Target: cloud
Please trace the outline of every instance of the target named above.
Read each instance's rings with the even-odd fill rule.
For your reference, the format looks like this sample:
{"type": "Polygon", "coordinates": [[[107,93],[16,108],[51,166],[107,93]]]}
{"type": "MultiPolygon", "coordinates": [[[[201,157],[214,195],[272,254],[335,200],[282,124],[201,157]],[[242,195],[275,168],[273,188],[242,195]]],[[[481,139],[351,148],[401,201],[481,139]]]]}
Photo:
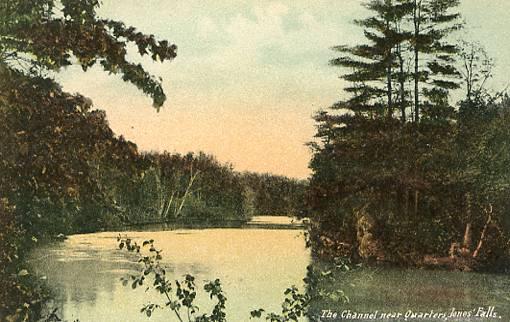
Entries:
{"type": "MultiPolygon", "coordinates": [[[[241,170],[271,171],[301,177],[306,175],[309,152],[302,144],[311,139],[314,132],[314,125],[310,117],[314,111],[328,106],[341,98],[343,83],[338,78],[340,71],[327,65],[334,54],[329,48],[335,45],[356,43],[363,35],[361,29],[351,22],[366,11],[360,6],[361,0],[276,0],[239,1],[235,0],[191,0],[172,2],[165,0],[139,1],[135,0],[105,1],[101,11],[103,16],[124,21],[128,25],[133,25],[143,32],[154,33],[157,37],[175,42],[179,48],[177,60],[164,64],[153,63],[147,58],[141,60],[151,72],[163,78],[168,100],[164,109],[158,114],[150,107],[151,101],[130,85],[95,68],[84,75],[78,68],[71,68],[61,76],[67,90],[80,92],[91,97],[98,106],[105,109],[114,130],[139,144],[141,148],[184,152],[202,150],[216,154],[220,160],[233,162],[241,170]]],[[[509,43],[502,41],[508,33],[508,20],[505,15],[509,8],[510,2],[506,0],[491,0],[490,6],[478,0],[465,0],[462,7],[468,21],[476,26],[473,34],[486,44],[498,60],[497,81],[506,84],[508,72],[507,55],[509,43]]]]}

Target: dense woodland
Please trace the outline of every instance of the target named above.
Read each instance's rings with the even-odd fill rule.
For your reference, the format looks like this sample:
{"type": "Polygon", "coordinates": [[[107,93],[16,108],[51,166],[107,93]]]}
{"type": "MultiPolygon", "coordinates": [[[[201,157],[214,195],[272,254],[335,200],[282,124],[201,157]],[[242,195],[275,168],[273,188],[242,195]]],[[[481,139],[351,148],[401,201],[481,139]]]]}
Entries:
{"type": "Polygon", "coordinates": [[[166,99],[160,81],[141,66],[128,60],[128,46],[135,48],[138,54],[163,63],[176,57],[176,46],[116,21],[99,18],[96,14],[99,0],[61,0],[57,8],[54,0],[8,0],[0,2],[0,257],[0,317],[8,316],[12,321],[36,320],[46,297],[44,290],[22,266],[24,254],[42,241],[63,234],[90,232],[150,223],[181,222],[215,223],[230,221],[245,222],[255,215],[296,215],[312,219],[308,238],[315,256],[325,259],[345,256],[355,261],[410,266],[425,266],[464,270],[505,268],[510,258],[510,173],[507,168],[510,161],[510,98],[503,93],[491,93],[484,87],[492,74],[493,61],[478,44],[465,42],[456,43],[451,36],[463,27],[457,0],[373,0],[364,2],[371,17],[355,21],[363,30],[367,42],[352,47],[340,46],[333,48],[339,55],[330,64],[340,68],[342,77],[349,85],[344,89],[347,98],[316,114],[317,137],[310,145],[314,153],[310,165],[313,174],[308,182],[268,174],[242,173],[204,153],[139,152],[135,144],[112,133],[104,111],[96,108],[88,98],[63,91],[51,76],[66,66],[77,64],[85,70],[96,65],[132,84],[152,98],[154,107],[159,109],[166,99]],[[452,93],[465,93],[459,102],[451,102],[452,93]]]}
{"type": "Polygon", "coordinates": [[[508,202],[510,179],[508,170],[510,133],[508,129],[510,100],[505,94],[490,94],[485,88],[486,81],[491,77],[493,62],[477,43],[454,43],[452,35],[462,27],[461,16],[457,9],[460,1],[450,0],[409,1],[405,0],[375,0],[364,3],[372,15],[356,22],[363,30],[367,42],[353,47],[341,46],[333,48],[341,55],[331,61],[331,65],[341,67],[341,76],[349,85],[344,89],[348,98],[317,114],[317,140],[311,144],[315,151],[311,165],[313,172],[310,185],[309,198],[313,223],[311,239],[316,254],[328,257],[347,256],[365,262],[384,262],[400,265],[444,267],[452,269],[503,269],[510,259],[510,206],[508,202]],[[460,102],[451,102],[451,93],[465,93],[460,102]]]}
{"type": "Polygon", "coordinates": [[[128,44],[134,44],[140,56],[149,55],[153,60],[163,62],[175,58],[177,47],[165,40],[158,40],[120,22],[99,18],[95,13],[100,1],[65,0],[57,7],[54,0],[23,1],[11,0],[0,3],[0,242],[1,246],[0,275],[3,286],[0,291],[0,317],[9,317],[14,321],[35,319],[47,296],[39,284],[22,266],[25,253],[43,241],[67,234],[116,229],[150,223],[173,223],[220,224],[227,221],[246,222],[255,214],[274,215],[296,214],[303,200],[305,182],[274,175],[236,172],[231,165],[220,163],[212,156],[201,153],[181,155],[175,153],[139,152],[135,144],[115,135],[109,126],[105,112],[95,108],[89,98],[64,92],[51,76],[66,66],[77,64],[85,70],[97,64],[107,72],[121,75],[123,80],[131,83],[153,99],[154,107],[159,109],[166,98],[159,80],[146,72],[141,65],[128,61],[128,44]]]}
{"type": "MultiPolygon", "coordinates": [[[[2,263],[16,262],[14,256],[23,256],[17,250],[27,250],[36,245],[36,240],[46,240],[64,234],[91,232],[116,229],[153,223],[191,223],[199,225],[220,225],[227,222],[244,223],[256,214],[275,215],[290,215],[295,213],[304,196],[304,182],[267,174],[241,173],[234,171],[231,165],[221,164],[214,157],[203,153],[182,155],[166,153],[140,153],[135,144],[115,135],[109,127],[104,112],[92,108],[85,98],[64,93],[52,80],[37,77],[29,78],[11,69],[9,76],[0,79],[10,90],[6,91],[0,112],[1,177],[0,186],[2,193],[2,226],[0,232],[0,242],[5,246],[8,240],[14,248],[2,247],[5,252],[2,263]]],[[[5,275],[10,267],[15,270],[17,266],[7,265],[5,275]]]]}

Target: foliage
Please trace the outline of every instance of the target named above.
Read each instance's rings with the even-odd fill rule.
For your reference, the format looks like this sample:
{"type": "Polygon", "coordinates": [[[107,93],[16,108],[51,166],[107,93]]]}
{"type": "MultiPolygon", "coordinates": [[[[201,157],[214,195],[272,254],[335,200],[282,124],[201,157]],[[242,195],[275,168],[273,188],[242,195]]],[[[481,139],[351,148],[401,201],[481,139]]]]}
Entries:
{"type": "Polygon", "coordinates": [[[195,278],[189,274],[184,277],[182,281],[177,280],[173,283],[166,275],[166,271],[159,261],[162,259],[161,250],[156,249],[154,245],[154,240],[149,240],[145,241],[140,245],[128,238],[122,238],[120,235],[118,239],[120,249],[124,249],[138,256],[138,262],[144,265],[139,275],[132,275],[128,278],[121,279],[124,286],[130,284],[133,289],[141,287],[148,282],[146,291],[152,289],[162,295],[165,301],[164,305],[149,303],[140,310],[150,318],[155,310],[169,310],[174,313],[178,321],[213,322],[221,322],[226,321],[225,304],[227,299],[222,290],[220,281],[218,279],[206,283],[203,288],[210,298],[216,301],[211,313],[198,314],[198,308],[194,302],[197,295],[195,282],[195,278]],[[146,255],[142,251],[147,248],[150,254],[146,255]],[[154,281],[149,282],[145,280],[152,277],[154,281]]]}
{"type": "Polygon", "coordinates": [[[131,186],[119,195],[118,202],[124,214],[123,218],[128,223],[172,222],[217,223],[224,221],[234,221],[243,222],[249,220],[253,215],[276,214],[293,214],[297,212],[296,202],[304,200],[299,194],[304,194],[304,185],[283,177],[242,173],[235,172],[231,165],[218,162],[214,157],[201,152],[196,154],[190,153],[184,155],[165,153],[144,154],[140,156],[146,166],[142,176],[131,186]]]}
{"type": "Polygon", "coordinates": [[[465,102],[457,123],[425,122],[402,125],[397,121],[365,119],[361,117],[345,115],[331,120],[332,116],[323,114],[318,117],[324,134],[322,146],[318,146],[311,163],[314,172],[311,180],[308,201],[315,214],[312,235],[312,243],[318,253],[325,252],[332,256],[341,254],[368,259],[362,254],[363,242],[362,220],[369,220],[373,246],[379,248],[370,258],[406,265],[420,265],[425,255],[447,257],[453,243],[465,244],[470,256],[478,257],[478,265],[495,269],[504,267],[509,255],[508,240],[508,223],[509,209],[504,197],[509,183],[508,168],[504,166],[507,156],[507,143],[510,139],[504,124],[508,117],[508,103],[481,105],[465,102]],[[350,126],[332,127],[339,119],[348,121],[350,126]],[[483,255],[480,259],[474,252],[477,245],[481,246],[483,255]],[[488,231],[490,237],[482,232],[488,231]]]}
{"type": "Polygon", "coordinates": [[[453,32],[462,28],[461,17],[460,13],[454,11],[460,4],[460,0],[404,0],[411,4],[409,20],[412,25],[410,44],[413,52],[414,68],[413,80],[414,86],[414,121],[418,122],[422,115],[430,119],[450,117],[453,110],[447,102],[449,91],[459,88],[458,79],[459,73],[454,63],[458,52],[458,47],[449,41],[448,36],[453,32]]]}
{"type": "Polygon", "coordinates": [[[451,116],[452,110],[447,103],[448,91],[459,88],[458,79],[460,75],[454,63],[458,47],[448,41],[448,37],[452,32],[461,28],[460,14],[450,12],[459,5],[459,0],[371,0],[363,4],[373,15],[363,20],[355,20],[356,24],[364,28],[364,35],[368,43],[351,47],[343,46],[333,47],[335,51],[342,53],[340,57],[331,60],[331,64],[342,68],[346,71],[341,77],[350,83],[344,90],[351,95],[348,99],[335,104],[334,109],[346,109],[372,117],[394,117],[394,110],[398,108],[400,112],[400,119],[404,122],[409,121],[409,115],[413,114],[412,120],[418,122],[421,116],[429,118],[443,118],[451,116]],[[414,83],[413,90],[408,87],[410,81],[414,83]],[[410,103],[414,95],[414,105],[410,103]]]}
{"type": "Polygon", "coordinates": [[[3,69],[5,75],[0,82],[11,90],[5,91],[0,107],[2,149],[0,151],[2,158],[1,171],[4,175],[1,183],[3,195],[16,205],[16,216],[21,227],[34,236],[41,237],[76,231],[91,231],[106,226],[105,216],[114,211],[115,202],[112,197],[112,185],[121,177],[129,178],[138,174],[136,167],[136,147],[122,139],[115,138],[107,123],[103,112],[90,110],[90,103],[84,97],[63,93],[57,84],[47,79],[33,77],[29,78],[18,72],[3,69]]]}
{"type": "MultiPolygon", "coordinates": [[[[351,72],[342,75],[341,78],[353,84],[345,88],[346,92],[352,93],[352,97],[346,101],[336,104],[340,107],[351,109],[355,112],[393,116],[395,90],[392,83],[398,78],[402,96],[404,93],[403,83],[406,78],[402,57],[402,47],[404,42],[410,39],[410,34],[401,30],[403,21],[411,6],[400,2],[373,0],[365,3],[364,6],[375,13],[374,16],[361,20],[356,20],[356,24],[365,28],[364,32],[369,44],[357,45],[353,47],[337,46],[332,49],[345,55],[330,61],[331,65],[349,69],[351,72]],[[399,69],[398,75],[394,76],[396,69],[399,69]],[[382,104],[384,100],[386,105],[382,104]]],[[[402,100],[399,104],[405,120],[405,97],[398,96],[402,100]]]]}
{"type": "MultiPolygon", "coordinates": [[[[189,274],[185,275],[183,280],[172,280],[167,277],[167,272],[161,263],[162,257],[162,250],[157,249],[154,244],[154,240],[147,240],[139,244],[131,239],[119,235],[117,240],[119,248],[135,255],[137,261],[141,266],[138,274],[132,274],[128,277],[121,278],[122,285],[134,289],[145,287],[146,292],[152,290],[161,295],[165,304],[149,303],[143,306],[140,311],[149,317],[153,315],[155,311],[170,311],[178,321],[199,322],[217,322],[226,321],[226,298],[219,278],[204,284],[203,289],[215,303],[210,313],[199,314],[200,308],[195,304],[198,294],[195,282],[195,277],[189,274]]],[[[350,301],[340,289],[331,290],[327,287],[333,279],[338,279],[340,275],[350,271],[352,266],[348,259],[338,258],[326,267],[309,266],[307,276],[304,280],[307,286],[307,291],[302,294],[296,286],[291,286],[284,291],[285,298],[282,304],[282,313],[268,312],[262,308],[250,311],[250,319],[263,318],[268,321],[275,322],[282,322],[299,321],[306,318],[316,321],[319,315],[310,313],[311,306],[315,309],[327,300],[336,303],[345,303],[350,301]]]]}
{"type": "Polygon", "coordinates": [[[310,239],[315,254],[330,257],[341,255],[368,262],[388,262],[400,265],[439,265],[459,269],[503,268],[510,258],[508,219],[510,209],[503,200],[508,184],[508,170],[500,166],[506,162],[508,135],[503,124],[507,117],[508,99],[483,94],[483,84],[491,74],[491,61],[481,52],[476,56],[466,43],[457,58],[459,47],[448,43],[448,35],[459,28],[459,14],[450,12],[458,6],[458,1],[389,1],[369,1],[367,6],[375,16],[357,22],[365,28],[365,35],[371,44],[334,48],[348,55],[332,60],[332,64],[353,69],[342,77],[353,84],[344,90],[352,97],[316,114],[317,130],[316,141],[310,144],[314,152],[310,166],[313,171],[307,198],[312,216],[310,239]],[[461,75],[453,64],[458,57],[465,63],[462,74],[468,88],[466,100],[461,102],[457,112],[448,101],[448,91],[459,87],[457,77],[461,75]],[[398,119],[392,113],[398,102],[410,101],[410,94],[414,94],[414,117],[410,120],[403,108],[398,119]],[[415,74],[406,72],[402,67],[401,54],[414,59],[415,74]],[[403,89],[409,79],[414,82],[414,90],[403,89]],[[367,85],[372,92],[365,96],[367,85]]]}
{"type": "Polygon", "coordinates": [[[166,222],[213,224],[228,221],[246,222],[254,215],[291,215],[298,214],[304,199],[305,184],[292,179],[267,174],[239,173],[234,170],[231,165],[218,162],[215,157],[201,152],[196,154],[190,153],[184,155],[164,153],[146,153],[139,156],[144,167],[140,169],[141,175],[131,183],[127,182],[116,195],[116,201],[122,213],[122,222],[129,224],[136,224],[166,222]]]}
{"type": "Polygon", "coordinates": [[[153,99],[154,106],[159,109],[166,98],[159,80],[149,74],[143,67],[128,60],[128,46],[135,45],[140,56],[149,55],[152,60],[161,62],[173,59],[176,55],[176,46],[165,40],[158,40],[118,21],[99,18],[95,12],[101,2],[94,0],[8,0],[0,2],[0,174],[0,199],[9,201],[9,215],[2,219],[2,238],[6,242],[5,255],[8,259],[2,259],[2,291],[9,292],[0,296],[1,314],[22,321],[36,319],[44,295],[32,278],[23,267],[23,254],[33,246],[33,241],[65,233],[92,231],[116,225],[120,220],[115,197],[123,185],[139,177],[141,167],[135,145],[114,136],[102,111],[93,110],[90,100],[78,94],[73,95],[63,92],[61,88],[49,75],[73,64],[86,69],[98,64],[107,72],[121,75],[123,80],[131,83],[153,99]]]}
{"type": "Polygon", "coordinates": [[[13,206],[10,205],[6,199],[0,199],[0,243],[3,247],[0,247],[0,282],[2,286],[0,289],[0,317],[5,321],[36,321],[40,316],[43,310],[43,306],[49,295],[47,291],[26,268],[23,268],[22,255],[23,251],[19,248],[26,247],[22,241],[23,232],[16,225],[13,206]]]}
{"type": "Polygon", "coordinates": [[[153,35],[147,35],[137,31],[134,27],[125,26],[122,22],[98,18],[96,11],[100,4],[98,0],[66,0],[58,2],[54,0],[5,0],[0,5],[0,62],[30,75],[48,71],[56,71],[73,64],[77,64],[85,70],[98,64],[107,72],[122,75],[122,79],[131,83],[153,98],[154,106],[158,108],[164,103],[166,97],[161,86],[161,82],[145,71],[142,65],[131,62],[127,59],[129,43],[135,45],[140,56],[148,55],[155,61],[165,61],[175,58],[177,47],[166,40],[157,41],[153,35]]]}
{"type": "MultiPolygon", "coordinates": [[[[281,314],[273,313],[268,313],[266,316],[266,321],[276,322],[297,321],[302,317],[307,317],[307,310],[311,300],[311,296],[307,293],[303,294],[299,292],[298,288],[294,286],[287,288],[284,292],[285,298],[282,304],[282,310],[281,314]]],[[[251,318],[260,318],[265,311],[264,309],[258,309],[250,312],[251,318]]]]}
{"type": "Polygon", "coordinates": [[[251,173],[247,172],[242,174],[242,182],[253,192],[254,196],[253,205],[255,214],[260,215],[277,215],[300,216],[304,216],[305,212],[304,199],[307,182],[303,180],[299,180],[275,175],[251,173]]]}

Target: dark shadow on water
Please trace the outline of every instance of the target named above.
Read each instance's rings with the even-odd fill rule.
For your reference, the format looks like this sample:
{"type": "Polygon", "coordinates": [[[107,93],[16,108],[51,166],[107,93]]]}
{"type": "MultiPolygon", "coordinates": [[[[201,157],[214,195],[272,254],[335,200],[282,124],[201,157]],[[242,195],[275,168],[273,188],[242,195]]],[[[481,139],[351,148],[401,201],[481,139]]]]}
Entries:
{"type": "MultiPolygon", "coordinates": [[[[488,310],[489,306],[494,306],[496,312],[502,317],[494,319],[487,318],[465,317],[458,319],[449,318],[448,321],[510,321],[510,299],[508,295],[510,288],[510,276],[503,274],[495,274],[413,269],[404,269],[387,267],[379,268],[370,268],[366,267],[346,272],[332,274],[329,278],[320,282],[319,287],[324,296],[318,297],[313,306],[313,311],[317,315],[321,310],[330,309],[339,313],[346,310],[359,313],[382,312],[429,312],[433,312],[472,311],[482,307],[488,310]],[[349,299],[349,303],[344,303],[331,296],[336,290],[343,290],[349,299]]],[[[425,319],[421,318],[414,321],[440,321],[437,319],[425,319]]],[[[356,319],[356,321],[373,321],[373,319],[356,319]]],[[[339,319],[334,321],[351,321],[348,319],[339,319]]],[[[390,321],[404,321],[404,319],[394,319],[390,321]]],[[[324,266],[324,264],[314,264],[324,266]]]]}
{"type": "Polygon", "coordinates": [[[300,222],[291,222],[289,219],[289,223],[279,223],[259,221],[226,220],[220,221],[208,221],[204,222],[203,220],[188,220],[188,221],[153,223],[139,223],[126,225],[111,230],[114,231],[131,231],[135,230],[148,231],[161,231],[187,229],[220,229],[231,228],[254,229],[295,229],[297,230],[302,229],[306,226],[300,222]]]}

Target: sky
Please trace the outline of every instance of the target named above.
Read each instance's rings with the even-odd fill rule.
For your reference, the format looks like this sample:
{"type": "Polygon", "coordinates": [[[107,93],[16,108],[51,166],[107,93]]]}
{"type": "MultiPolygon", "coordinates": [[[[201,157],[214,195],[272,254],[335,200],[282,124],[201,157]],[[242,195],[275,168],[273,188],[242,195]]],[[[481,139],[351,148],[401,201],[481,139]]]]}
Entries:
{"type": "MultiPolygon", "coordinates": [[[[298,178],[306,178],[310,173],[308,165],[312,153],[305,144],[313,139],[315,127],[312,117],[315,112],[328,107],[345,96],[339,70],[327,64],[335,55],[331,46],[358,43],[363,39],[362,30],[351,23],[366,14],[360,0],[259,0],[255,1],[225,0],[104,0],[98,12],[100,16],[123,21],[145,33],[152,33],[159,39],[166,39],[178,46],[178,57],[171,62],[157,63],[133,55],[132,59],[143,64],[152,74],[162,78],[167,101],[159,113],[152,106],[152,101],[132,85],[97,68],[84,72],[78,67],[69,67],[56,76],[67,91],[80,93],[91,98],[96,107],[106,111],[108,120],[114,132],[134,142],[143,151],[165,151],[182,153],[203,151],[216,156],[219,161],[231,163],[237,171],[266,172],[298,178]]],[[[495,90],[502,90],[510,81],[510,19],[510,0],[463,0],[460,10],[468,26],[455,37],[481,42],[496,62],[495,76],[488,85],[495,90]]]]}

